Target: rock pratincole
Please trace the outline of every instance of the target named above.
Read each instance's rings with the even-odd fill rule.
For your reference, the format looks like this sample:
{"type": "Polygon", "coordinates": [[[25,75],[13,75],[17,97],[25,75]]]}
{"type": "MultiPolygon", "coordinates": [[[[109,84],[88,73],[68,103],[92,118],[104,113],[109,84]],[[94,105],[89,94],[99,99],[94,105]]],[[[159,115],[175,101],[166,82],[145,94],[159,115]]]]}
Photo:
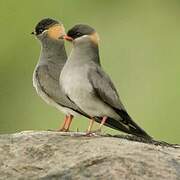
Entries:
{"type": "Polygon", "coordinates": [[[73,102],[83,111],[90,116],[92,120],[89,127],[90,132],[95,118],[100,118],[101,120],[100,128],[104,124],[110,127],[127,133],[146,138],[151,139],[151,137],[141,128],[136,124],[128,114],[120,99],[116,89],[113,83],[110,78],[103,70],[100,63],[99,50],[98,45],[99,37],[95,29],[87,25],[79,24],[69,30],[67,34],[64,38],[65,39],[72,42],[73,46],[72,50],[68,59],[61,73],[60,80],[62,86],[66,95],[73,102]]]}

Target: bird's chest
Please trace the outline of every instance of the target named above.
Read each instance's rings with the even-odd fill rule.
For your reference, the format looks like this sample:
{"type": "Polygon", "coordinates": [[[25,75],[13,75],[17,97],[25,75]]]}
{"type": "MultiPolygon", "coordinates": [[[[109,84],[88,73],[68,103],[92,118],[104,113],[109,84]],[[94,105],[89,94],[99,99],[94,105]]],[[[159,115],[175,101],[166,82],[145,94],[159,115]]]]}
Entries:
{"type": "Polygon", "coordinates": [[[62,81],[62,85],[64,90],[66,94],[72,97],[74,97],[85,96],[87,92],[90,92],[92,88],[88,80],[86,71],[85,70],[86,67],[81,66],[83,67],[79,67],[69,68],[72,70],[65,71],[64,70],[63,75],[61,79],[62,81]]]}

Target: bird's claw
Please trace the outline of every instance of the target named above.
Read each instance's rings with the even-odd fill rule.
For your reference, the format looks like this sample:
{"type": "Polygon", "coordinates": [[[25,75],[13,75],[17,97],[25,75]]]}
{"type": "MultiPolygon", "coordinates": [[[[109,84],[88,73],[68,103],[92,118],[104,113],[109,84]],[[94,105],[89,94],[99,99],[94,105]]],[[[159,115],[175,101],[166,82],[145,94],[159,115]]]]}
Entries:
{"type": "Polygon", "coordinates": [[[93,132],[86,132],[85,136],[90,137],[95,136],[97,135],[93,132]]]}
{"type": "Polygon", "coordinates": [[[87,131],[86,136],[92,137],[93,136],[101,135],[102,133],[101,129],[96,129],[98,130],[88,132],[87,131]]]}

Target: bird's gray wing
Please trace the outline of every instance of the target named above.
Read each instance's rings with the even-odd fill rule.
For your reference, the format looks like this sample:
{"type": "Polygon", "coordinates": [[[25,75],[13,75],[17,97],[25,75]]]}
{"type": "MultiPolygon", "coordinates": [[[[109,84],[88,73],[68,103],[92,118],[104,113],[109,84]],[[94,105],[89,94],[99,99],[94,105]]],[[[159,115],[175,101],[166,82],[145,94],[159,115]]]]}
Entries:
{"type": "Polygon", "coordinates": [[[88,78],[97,96],[107,104],[112,107],[116,109],[122,110],[121,109],[125,110],[125,109],[122,103],[119,98],[119,96],[115,87],[109,76],[104,72],[100,66],[94,65],[92,69],[88,71],[88,78]]]}
{"type": "MultiPolygon", "coordinates": [[[[132,134],[150,139],[152,138],[141,128],[136,124],[126,111],[122,103],[119,98],[117,91],[109,76],[104,72],[100,66],[94,65],[93,68],[90,69],[88,73],[88,78],[93,88],[95,94],[104,102],[114,109],[115,112],[119,114],[119,119],[117,120],[114,119],[110,117],[109,116],[105,124],[106,125],[112,128],[124,131],[124,132],[132,134]]],[[[99,122],[99,119],[96,119],[97,122],[99,122]]]]}
{"type": "Polygon", "coordinates": [[[58,104],[64,107],[70,108],[71,109],[78,113],[83,115],[87,117],[87,115],[72,101],[67,97],[62,89],[61,85],[59,83],[59,78],[60,74],[59,69],[55,70],[56,66],[52,65],[48,64],[50,65],[43,65],[39,66],[36,70],[36,78],[41,89],[46,95],[58,104]],[[53,67],[53,71],[52,69],[53,67]]]}

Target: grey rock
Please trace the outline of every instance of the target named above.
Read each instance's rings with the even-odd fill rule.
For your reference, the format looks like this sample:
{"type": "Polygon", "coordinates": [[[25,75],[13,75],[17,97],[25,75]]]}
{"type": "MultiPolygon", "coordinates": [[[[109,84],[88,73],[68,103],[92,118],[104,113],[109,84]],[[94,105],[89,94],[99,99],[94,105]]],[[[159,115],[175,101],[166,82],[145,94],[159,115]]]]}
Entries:
{"type": "Polygon", "coordinates": [[[180,146],[172,146],[157,145],[129,140],[124,138],[111,137],[98,135],[90,137],[84,136],[84,133],[65,133],[44,131],[40,132],[30,131],[23,132],[14,134],[0,135],[0,179],[5,180],[33,180],[37,179],[48,180],[93,180],[149,180],[162,180],[160,179],[176,180],[180,179],[180,146]]]}

